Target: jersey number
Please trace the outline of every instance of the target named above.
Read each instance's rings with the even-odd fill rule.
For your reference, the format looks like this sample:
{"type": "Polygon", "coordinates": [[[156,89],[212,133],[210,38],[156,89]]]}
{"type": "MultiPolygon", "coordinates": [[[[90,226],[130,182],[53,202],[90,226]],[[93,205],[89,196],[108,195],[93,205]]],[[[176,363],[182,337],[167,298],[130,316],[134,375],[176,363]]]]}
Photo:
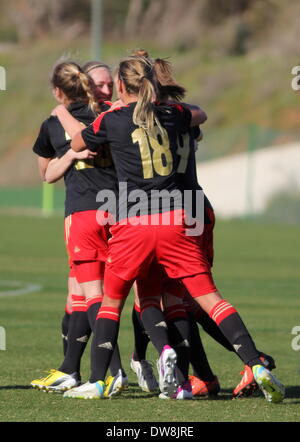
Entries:
{"type": "Polygon", "coordinates": [[[177,170],[178,173],[185,173],[187,168],[189,156],[190,154],[190,137],[189,133],[184,133],[186,134],[180,134],[178,137],[178,143],[177,141],[178,147],[176,153],[180,158],[177,170]]]}
{"type": "Polygon", "coordinates": [[[173,160],[170,148],[168,135],[165,129],[161,132],[156,125],[153,129],[146,131],[145,129],[141,128],[136,129],[132,134],[133,143],[138,143],[140,151],[143,170],[143,175],[146,180],[154,177],[154,171],[161,176],[166,176],[171,173],[173,165],[173,160]]]}

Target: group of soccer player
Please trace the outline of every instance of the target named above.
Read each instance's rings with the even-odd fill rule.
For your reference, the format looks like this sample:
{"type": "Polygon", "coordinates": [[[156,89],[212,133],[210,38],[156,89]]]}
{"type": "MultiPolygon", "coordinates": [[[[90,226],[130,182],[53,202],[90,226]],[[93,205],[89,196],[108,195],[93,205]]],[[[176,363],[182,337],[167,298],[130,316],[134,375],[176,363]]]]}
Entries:
{"type": "Polygon", "coordinates": [[[195,151],[202,134],[199,128],[207,119],[205,112],[197,106],[182,102],[186,90],[173,79],[171,66],[166,60],[150,58],[147,52],[141,50],[120,61],[113,80],[109,66],[98,62],[90,62],[82,67],[74,62],[61,62],[55,66],[51,81],[54,96],[58,104],[50,116],[42,125],[33,149],[37,155],[41,178],[51,184],[64,177],[66,189],[65,214],[65,238],[69,259],[68,298],[62,324],[64,358],[58,369],[52,369],[46,377],[30,382],[34,388],[63,393],[64,397],[89,399],[113,397],[128,387],[128,378],[122,366],[118,345],[118,338],[121,312],[130,290],[134,288],[135,300],[132,315],[134,346],[130,367],[136,373],[139,386],[146,392],[158,391],[161,399],[191,399],[195,396],[216,395],[220,390],[219,382],[208,362],[198,329],[198,324],[226,349],[237,354],[244,364],[243,378],[233,392],[233,397],[247,397],[259,388],[269,402],[281,402],[284,397],[284,387],[271,371],[275,366],[273,358],[257,350],[248,330],[234,307],[221,297],[212,277],[214,210],[197,181],[195,151]],[[80,362],[91,334],[91,374],[88,382],[81,383],[80,362]],[[147,345],[151,341],[158,353],[157,367],[158,383],[154,374],[152,365],[146,358],[147,345]],[[118,99],[111,102],[114,84],[118,99]],[[190,365],[194,375],[189,375],[190,365]]]}

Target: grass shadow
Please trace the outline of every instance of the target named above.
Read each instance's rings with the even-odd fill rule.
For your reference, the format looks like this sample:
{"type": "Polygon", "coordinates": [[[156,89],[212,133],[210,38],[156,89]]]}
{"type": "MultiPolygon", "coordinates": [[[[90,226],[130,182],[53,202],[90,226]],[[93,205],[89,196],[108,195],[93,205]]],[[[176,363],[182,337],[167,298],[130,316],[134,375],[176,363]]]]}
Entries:
{"type": "Polygon", "coordinates": [[[25,385],[7,385],[5,386],[0,386],[0,390],[28,390],[34,390],[31,386],[25,385]]]}

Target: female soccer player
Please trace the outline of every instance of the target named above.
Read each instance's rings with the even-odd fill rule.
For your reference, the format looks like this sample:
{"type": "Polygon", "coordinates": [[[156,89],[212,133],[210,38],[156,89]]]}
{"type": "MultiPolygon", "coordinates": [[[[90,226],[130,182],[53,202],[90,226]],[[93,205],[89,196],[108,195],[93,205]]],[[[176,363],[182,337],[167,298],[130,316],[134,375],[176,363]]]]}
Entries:
{"type": "MultiPolygon", "coordinates": [[[[235,350],[225,337],[216,324],[187,293],[185,297],[185,306],[188,313],[190,325],[191,364],[194,370],[194,375],[189,377],[192,385],[194,395],[216,394],[220,389],[217,377],[213,373],[207,359],[201,340],[197,326],[196,321],[203,326],[204,330],[227,350],[235,352],[235,350]]],[[[198,128],[194,128],[179,138],[178,149],[180,159],[177,171],[181,190],[189,189],[195,191],[202,190],[197,179],[194,144],[196,139],[202,136],[198,128]],[[193,144],[189,150],[189,143],[193,144]]],[[[164,102],[173,101],[177,102],[183,99],[185,92],[184,88],[177,84],[173,77],[170,63],[160,58],[153,61],[159,89],[159,101],[164,102]]],[[[214,255],[213,248],[213,232],[215,221],[214,211],[208,199],[204,195],[204,231],[200,238],[203,242],[203,247],[206,253],[208,263],[212,267],[214,255]]],[[[250,367],[245,366],[242,379],[233,392],[233,397],[250,396],[257,387],[250,367]]],[[[136,348],[132,357],[144,359],[147,345],[147,335],[139,333],[136,340],[136,348]]],[[[140,384],[143,388],[147,380],[137,362],[132,358],[131,367],[137,374],[140,384]]],[[[260,358],[265,366],[270,369],[276,368],[273,358],[260,352],[260,358]]],[[[136,304],[132,316],[136,323],[143,327],[139,320],[138,306],[136,304]]],[[[149,57],[148,52],[140,50],[132,54],[149,57]]],[[[147,377],[149,371],[146,364],[144,372],[147,377]]],[[[193,195],[193,206],[197,197],[193,195]]]]}
{"type": "MultiPolygon", "coordinates": [[[[198,240],[187,234],[185,215],[182,205],[182,195],[177,185],[176,172],[173,167],[176,162],[177,138],[179,133],[185,133],[189,127],[201,124],[199,109],[189,110],[182,106],[160,106],[153,103],[156,97],[153,64],[144,57],[130,57],[120,63],[118,73],[118,91],[120,97],[126,106],[103,114],[90,126],[74,137],[70,146],[77,152],[88,148],[92,151],[97,150],[101,144],[109,143],[114,161],[121,190],[118,207],[118,222],[111,227],[112,238],[109,247],[104,283],[106,290],[97,319],[92,349],[92,370],[90,382],[66,392],[65,397],[76,397],[95,398],[104,396],[104,380],[114,346],[117,339],[121,310],[134,280],[146,272],[150,264],[155,258],[164,268],[170,278],[180,279],[190,294],[203,309],[212,317],[231,344],[235,345],[238,353],[245,363],[251,367],[256,381],[270,402],[280,402],[284,395],[284,388],[271,373],[263,366],[251,337],[235,308],[221,297],[214,283],[205,254],[198,240]],[[160,204],[156,206],[158,191],[162,191],[160,204]],[[140,198],[137,217],[137,208],[133,202],[140,198]]],[[[175,387],[174,364],[176,357],[174,350],[163,346],[159,361],[160,375],[165,379],[169,396],[175,387]]]]}
{"type": "MultiPolygon", "coordinates": [[[[111,159],[104,147],[101,158],[95,153],[86,150],[78,156],[70,149],[70,135],[63,129],[56,116],[50,116],[43,124],[33,149],[41,158],[49,159],[45,171],[45,179],[49,182],[54,182],[64,176],[66,186],[65,221],[65,235],[71,267],[83,293],[80,297],[73,294],[72,311],[68,336],[68,345],[65,358],[59,370],[51,370],[49,376],[33,381],[30,385],[49,390],[63,391],[80,382],[80,360],[96,317],[103,296],[103,272],[107,249],[108,229],[98,224],[95,216],[97,207],[96,196],[100,188],[110,189],[113,193],[116,189],[116,175],[111,159]]],[[[84,126],[90,124],[105,104],[99,103],[94,97],[89,78],[77,64],[73,62],[61,63],[55,67],[51,82],[56,100],[69,110],[72,116],[79,120],[84,126]]],[[[128,381],[122,369],[117,347],[111,367],[113,377],[122,387],[128,381]]],[[[110,389],[114,386],[110,384],[110,389]]]]}

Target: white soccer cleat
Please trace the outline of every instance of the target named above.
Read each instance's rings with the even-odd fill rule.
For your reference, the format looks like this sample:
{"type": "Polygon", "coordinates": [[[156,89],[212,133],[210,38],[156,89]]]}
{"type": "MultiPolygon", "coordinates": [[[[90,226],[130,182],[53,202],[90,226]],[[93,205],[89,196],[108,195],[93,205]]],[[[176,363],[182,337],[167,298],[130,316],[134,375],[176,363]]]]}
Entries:
{"type": "Polygon", "coordinates": [[[262,365],[256,365],[252,367],[254,378],[265,397],[268,402],[277,403],[281,402],[284,398],[285,394],[285,388],[277,378],[267,369],[262,365]]]}
{"type": "Polygon", "coordinates": [[[193,399],[192,387],[190,381],[185,381],[184,383],[179,386],[178,386],[177,390],[173,396],[171,397],[163,393],[162,392],[159,396],[160,399],[168,399],[185,400],[189,400],[193,399]]]}
{"type": "Polygon", "coordinates": [[[56,392],[60,393],[70,389],[79,385],[80,385],[80,379],[78,373],[68,374],[55,369],[51,369],[46,377],[39,379],[33,380],[30,385],[34,388],[48,392],[56,392]]]}
{"type": "Polygon", "coordinates": [[[153,373],[152,363],[146,360],[136,361],[133,359],[131,359],[130,366],[132,370],[136,375],[138,380],[138,383],[142,390],[146,392],[151,392],[156,391],[159,387],[158,383],[153,373]]]}
{"type": "Polygon", "coordinates": [[[104,382],[102,381],[98,381],[94,383],[87,382],[78,387],[72,389],[65,392],[63,396],[65,398],[91,399],[99,399],[104,397],[104,393],[106,386],[104,382]]]}
{"type": "Polygon", "coordinates": [[[123,375],[122,369],[119,369],[117,375],[113,377],[114,376],[110,376],[105,380],[106,388],[104,394],[105,397],[110,397],[118,395],[124,390],[128,388],[128,377],[123,375]]]}
{"type": "Polygon", "coordinates": [[[175,372],[177,357],[176,352],[169,345],[165,345],[159,359],[157,362],[157,367],[159,375],[159,387],[164,396],[171,398],[176,394],[178,385],[175,372]]]}

